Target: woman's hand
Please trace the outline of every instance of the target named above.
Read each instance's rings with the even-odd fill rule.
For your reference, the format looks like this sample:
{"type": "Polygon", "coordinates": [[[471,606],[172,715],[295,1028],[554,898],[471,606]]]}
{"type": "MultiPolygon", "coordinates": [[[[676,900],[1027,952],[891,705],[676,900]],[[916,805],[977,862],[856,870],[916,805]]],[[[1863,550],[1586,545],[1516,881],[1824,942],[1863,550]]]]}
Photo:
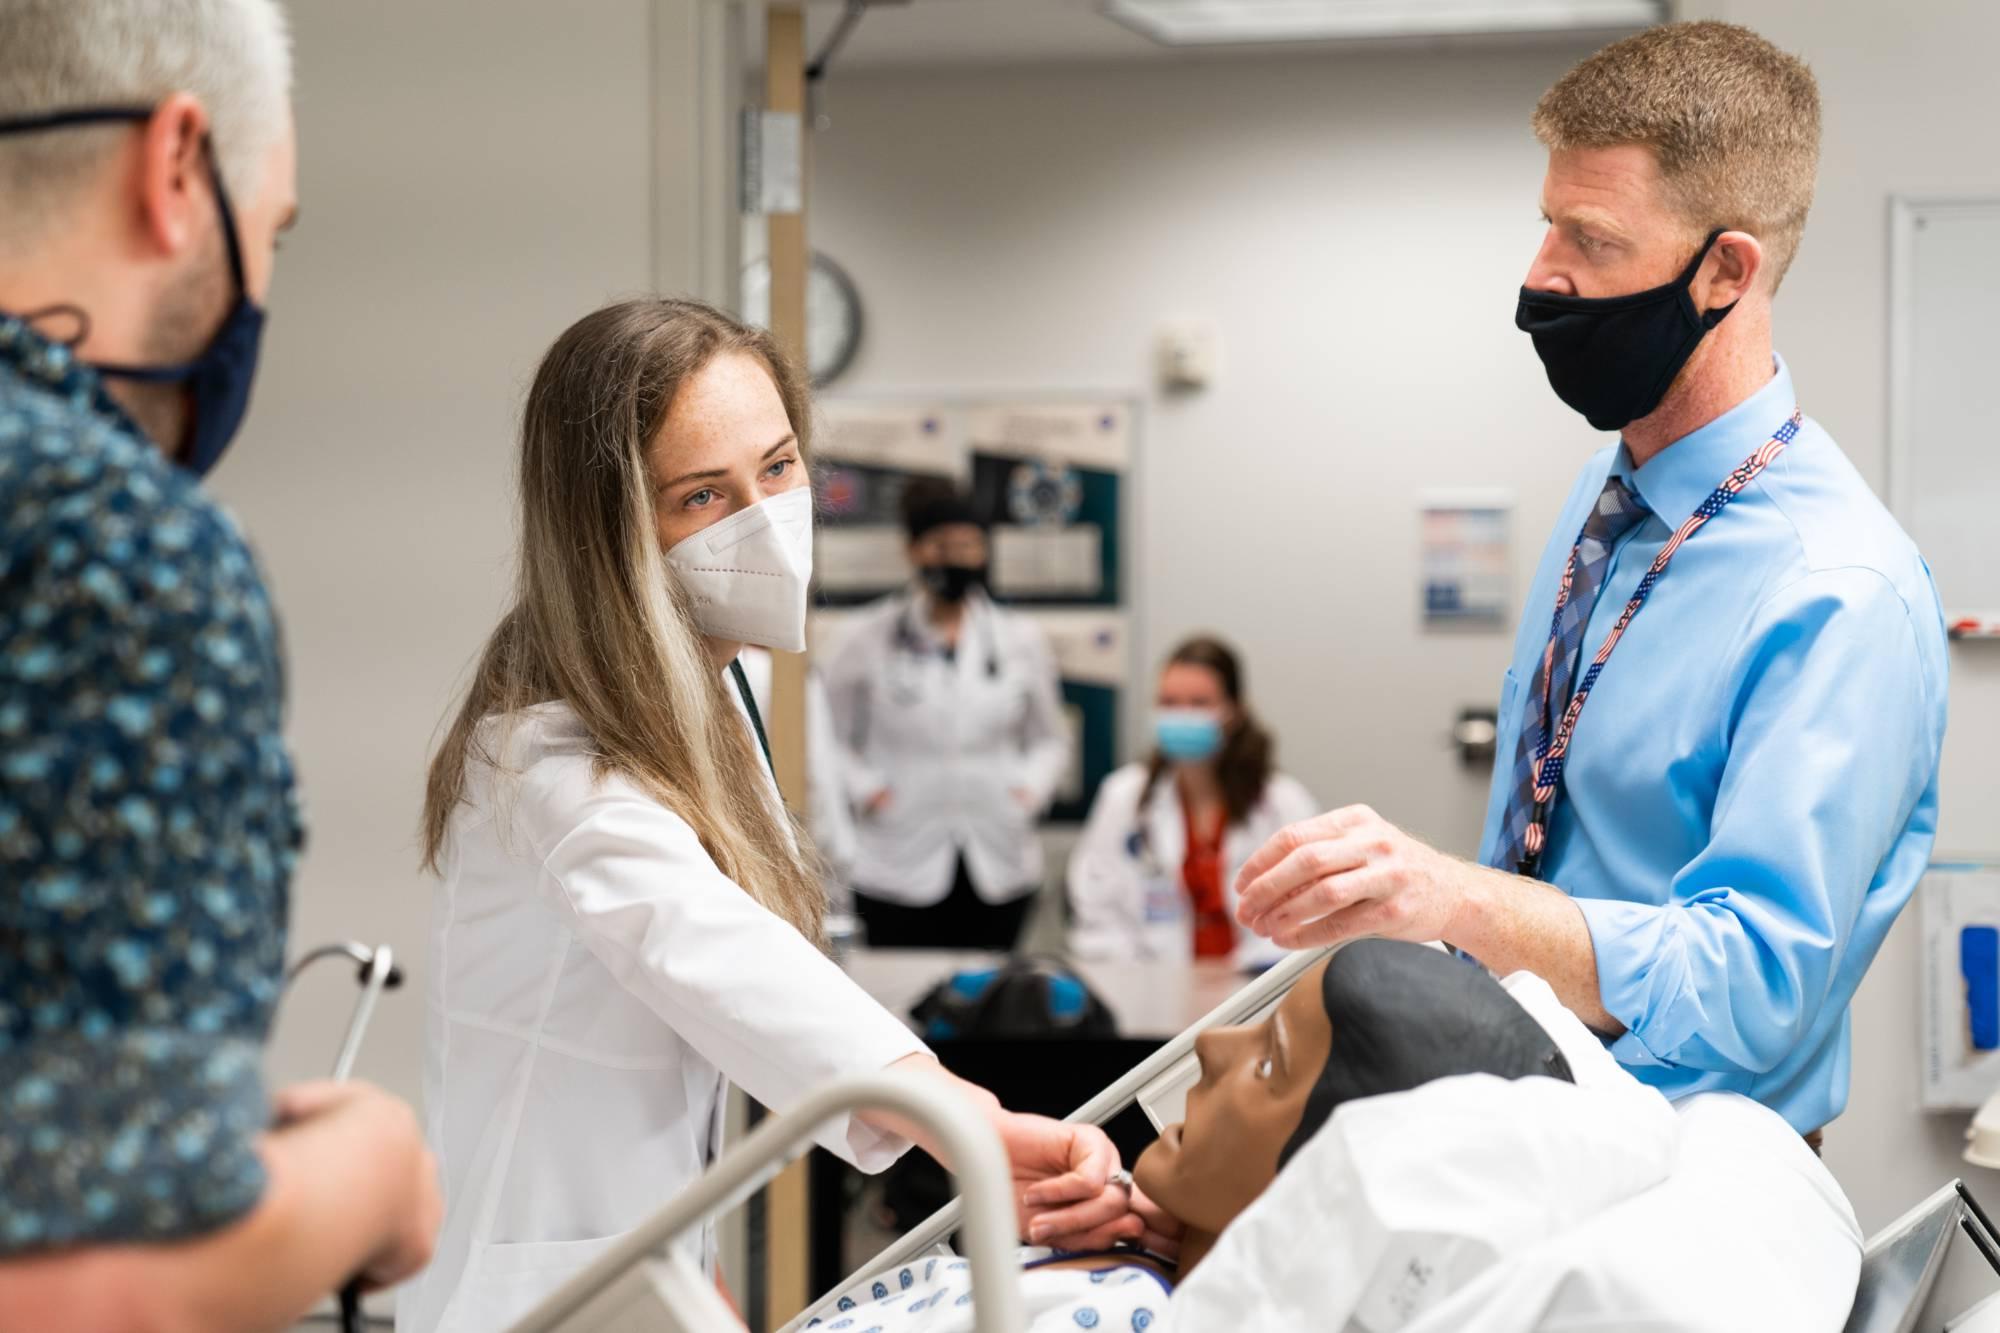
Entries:
{"type": "MultiPolygon", "coordinates": [[[[1138,1239],[1148,1225],[1133,1209],[1128,1187],[1110,1180],[1120,1164],[1118,1151],[1100,1128],[1006,1110],[992,1093],[949,1073],[927,1052],[904,1057],[889,1066],[895,1070],[943,1080],[985,1113],[999,1136],[1010,1165],[1019,1233],[1033,1243],[1068,1249],[1103,1249],[1118,1240],[1138,1239]]],[[[952,1165],[938,1144],[923,1128],[889,1112],[862,1112],[861,1119],[879,1128],[912,1140],[950,1169],[952,1165]]]]}
{"type": "Polygon", "coordinates": [[[1117,1149],[1099,1127],[995,1109],[993,1119],[1011,1163],[1021,1233],[1032,1243],[1077,1250],[1106,1248],[1117,1240],[1137,1239],[1143,1230],[1143,1220],[1133,1212],[1127,1187],[1110,1181],[1119,1164],[1117,1149]]]}
{"type": "Polygon", "coordinates": [[[1130,1206],[1133,1214],[1139,1218],[1143,1229],[1137,1239],[1144,1249],[1166,1258],[1178,1259],[1185,1226],[1180,1220],[1167,1213],[1135,1186],[1131,1189],[1130,1206]]]}

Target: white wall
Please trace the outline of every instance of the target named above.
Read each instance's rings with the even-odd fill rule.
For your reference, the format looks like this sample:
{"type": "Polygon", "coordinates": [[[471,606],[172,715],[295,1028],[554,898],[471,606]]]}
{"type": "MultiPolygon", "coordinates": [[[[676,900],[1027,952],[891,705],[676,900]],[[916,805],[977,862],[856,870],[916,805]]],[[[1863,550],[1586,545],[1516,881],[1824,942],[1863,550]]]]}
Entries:
{"type": "Polygon", "coordinates": [[[1512,328],[1513,294],[1536,245],[1540,163],[1524,110],[1579,49],[1459,57],[1268,60],[1092,69],[884,74],[835,81],[825,97],[833,128],[816,136],[814,242],[850,269],[867,313],[865,343],[843,390],[1118,390],[1144,399],[1133,593],[1149,663],[1189,630],[1216,628],[1244,648],[1253,698],[1279,732],[1282,762],[1329,804],[1366,799],[1408,826],[1466,851],[1476,842],[1485,775],[1461,773],[1444,737],[1459,704],[1491,701],[1505,663],[1507,636],[1425,633],[1419,624],[1415,500],[1426,486],[1502,485],[1519,495],[1517,572],[1523,586],[1575,468],[1597,440],[1549,395],[1528,342],[1512,328]],[[1181,400],[1151,390],[1151,339],[1163,319],[1202,318],[1218,330],[1223,364],[1214,388],[1181,400]]]}
{"type": "MultiPolygon", "coordinates": [[[[517,409],[537,357],[566,323],[607,298],[645,289],[653,265],[648,0],[557,6],[534,0],[344,0],[291,6],[297,34],[302,218],[279,258],[265,364],[243,440],[218,474],[218,489],[240,515],[264,561],[288,637],[294,742],[312,833],[294,900],[293,950],[340,935],[387,941],[420,965],[430,886],[418,871],[415,832],[427,744],[465,669],[502,607],[511,543],[511,470],[517,409]]],[[[279,1077],[323,1076],[355,992],[352,977],[332,968],[307,982],[281,1022],[272,1066],[279,1077]]],[[[386,1000],[358,1071],[414,1097],[420,1082],[422,991],[386,1000]]]]}
{"type": "MultiPolygon", "coordinates": [[[[826,99],[833,127],[816,138],[814,241],[853,273],[868,317],[866,343],[843,390],[1130,389],[1147,398],[1135,595],[1148,663],[1195,627],[1220,629],[1246,649],[1256,704],[1279,729],[1283,759],[1328,805],[1359,799],[1460,852],[1475,844],[1486,776],[1463,774],[1442,739],[1457,705],[1493,699],[1508,637],[1425,634],[1416,612],[1415,498],[1424,486],[1509,486],[1518,492],[1515,569],[1521,588],[1592,435],[1549,394],[1528,342],[1511,327],[1512,298],[1541,233],[1535,210],[1543,157],[1525,126],[1532,102],[1583,50],[1548,48],[1431,54],[1408,51],[1090,69],[886,72],[837,78],[826,99]],[[1162,320],[1188,314],[1219,329],[1224,364],[1214,389],[1183,401],[1150,390],[1150,341],[1162,320]]],[[[1816,65],[1828,107],[1820,202],[1781,302],[1777,332],[1806,402],[1878,484],[1883,468],[1885,194],[1892,190],[2000,192],[1989,54],[2000,47],[2000,11],[1972,1],[1836,7],[1803,0],[1715,0],[1710,9],[1759,27],[1816,65]]],[[[1957,1162],[1959,1123],[1916,1112],[1915,913],[1897,929],[1858,1000],[1852,1108],[1830,1131],[1828,1156],[1870,1230],[1961,1170],[2000,1203],[2000,1178],[1957,1162]]],[[[1991,811],[2000,776],[1982,752],[2000,722],[2000,647],[1957,648],[1941,847],[2000,851],[1991,811]]],[[[1960,1262],[1949,1280],[1960,1294],[1993,1285],[1960,1262]]]]}

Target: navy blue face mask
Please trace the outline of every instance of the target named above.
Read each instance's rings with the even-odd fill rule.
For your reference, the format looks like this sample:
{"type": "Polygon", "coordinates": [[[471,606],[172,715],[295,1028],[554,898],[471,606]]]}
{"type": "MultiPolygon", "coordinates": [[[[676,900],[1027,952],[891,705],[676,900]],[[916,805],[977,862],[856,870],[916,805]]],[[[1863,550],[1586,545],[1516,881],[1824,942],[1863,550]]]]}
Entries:
{"type": "MultiPolygon", "coordinates": [[[[197,476],[204,476],[215,467],[244,420],[256,372],[265,313],[247,293],[238,232],[211,144],[208,151],[210,176],[216,196],[236,296],[230,310],[207,348],[193,360],[177,365],[152,367],[88,363],[102,375],[144,383],[185,385],[193,420],[179,462],[197,476]]],[[[154,114],[151,108],[86,108],[0,123],[0,135],[22,134],[117,121],[146,122],[154,114]]]]}

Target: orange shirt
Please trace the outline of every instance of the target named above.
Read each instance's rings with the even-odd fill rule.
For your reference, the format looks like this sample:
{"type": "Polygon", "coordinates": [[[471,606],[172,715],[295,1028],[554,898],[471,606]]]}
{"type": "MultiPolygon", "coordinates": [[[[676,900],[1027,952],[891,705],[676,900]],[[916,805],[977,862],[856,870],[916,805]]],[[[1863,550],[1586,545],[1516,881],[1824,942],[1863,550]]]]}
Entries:
{"type": "Polygon", "coordinates": [[[1197,828],[1193,813],[1183,800],[1187,850],[1182,869],[1183,884],[1190,898],[1195,958],[1227,958],[1235,949],[1234,928],[1227,911],[1223,882],[1223,844],[1227,821],[1227,809],[1218,809],[1208,828],[1197,828]]]}

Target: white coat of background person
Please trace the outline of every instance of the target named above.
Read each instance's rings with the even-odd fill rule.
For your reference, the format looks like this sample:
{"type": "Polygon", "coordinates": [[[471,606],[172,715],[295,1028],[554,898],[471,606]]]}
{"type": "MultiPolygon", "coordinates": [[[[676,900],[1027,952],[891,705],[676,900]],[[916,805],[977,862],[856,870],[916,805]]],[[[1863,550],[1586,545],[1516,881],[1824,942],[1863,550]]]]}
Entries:
{"type": "Polygon", "coordinates": [[[1055,662],[1044,634],[1030,619],[996,604],[986,593],[989,545],[985,528],[970,503],[947,485],[914,483],[903,503],[916,587],[883,599],[858,614],[832,653],[825,677],[857,819],[853,898],[871,947],[1012,948],[1045,873],[1036,821],[1052,800],[1073,754],[1055,662]]]}
{"type": "MultiPolygon", "coordinates": [[[[812,671],[806,678],[805,716],[807,777],[807,824],[814,845],[824,863],[830,908],[837,913],[847,911],[856,847],[854,815],[847,801],[842,755],[836,737],[822,676],[812,671]]],[[[771,713],[773,666],[769,651],[749,646],[739,658],[753,700],[765,717],[771,713]]]]}
{"type": "Polygon", "coordinates": [[[1318,811],[1313,797],[1299,782],[1275,768],[1273,741],[1245,702],[1243,674],[1237,654],[1218,638],[1199,636],[1181,643],[1163,666],[1156,696],[1155,745],[1149,759],[1124,766],[1106,778],[1093,801],[1088,821],[1068,864],[1069,952],[1080,958],[1181,960],[1227,958],[1244,967],[1268,966],[1285,952],[1236,923],[1234,881],[1243,864],[1277,831],[1318,811]]]}
{"type": "MultiPolygon", "coordinates": [[[[1118,1154],[1100,1131],[1004,1111],[992,1096],[947,1074],[901,1022],[871,999],[816,947],[826,900],[760,754],[737,657],[745,643],[802,651],[812,542],[807,390],[771,338],[691,301],[635,300],[599,310],[566,330],[542,361],[523,411],[519,585],[432,765],[423,821],[426,861],[438,874],[427,972],[426,1125],[444,1174],[446,1215],[435,1261],[398,1303],[399,1328],[489,1333],[511,1322],[692,1183],[718,1151],[728,1082],[780,1113],[826,1081],[894,1066],[950,1082],[988,1117],[1012,1160],[1025,1231],[1087,1247],[1144,1230],[1132,1196],[1109,1181],[1118,1154]]],[[[818,1142],[862,1169],[881,1169],[905,1150],[909,1126],[867,1111],[822,1127],[818,1142]]],[[[689,1236],[688,1257],[713,1265],[712,1238],[689,1236]]]]}

